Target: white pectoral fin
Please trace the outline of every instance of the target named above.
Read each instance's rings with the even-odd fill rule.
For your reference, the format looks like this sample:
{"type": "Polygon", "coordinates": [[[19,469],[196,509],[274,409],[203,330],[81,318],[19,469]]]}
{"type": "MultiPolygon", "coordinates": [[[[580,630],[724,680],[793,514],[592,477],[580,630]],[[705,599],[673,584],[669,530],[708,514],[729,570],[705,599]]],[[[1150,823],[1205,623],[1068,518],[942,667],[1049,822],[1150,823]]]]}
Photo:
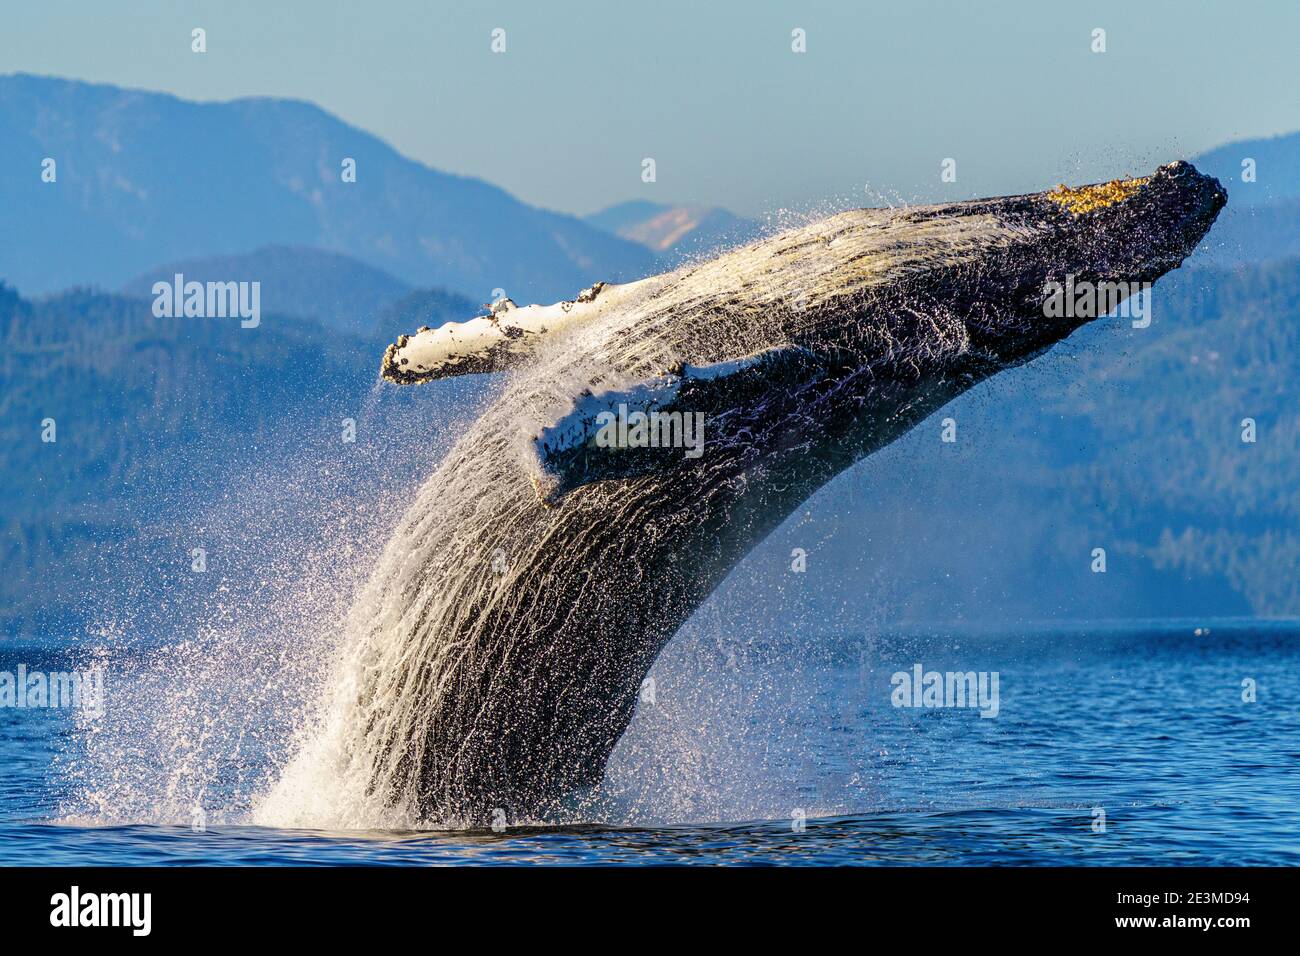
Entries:
{"type": "Polygon", "coordinates": [[[538,430],[530,443],[534,483],[544,500],[554,501],[572,489],[600,480],[637,477],[704,457],[707,424],[763,392],[774,381],[784,382],[791,371],[813,372],[818,363],[804,348],[780,345],[742,358],[704,365],[684,364],[673,372],[635,383],[627,387],[583,392],[566,411],[538,430]]]}
{"type": "Polygon", "coordinates": [[[548,305],[516,306],[509,298],[493,303],[489,314],[461,322],[448,322],[436,328],[422,328],[415,335],[402,336],[386,350],[381,367],[382,378],[400,384],[412,384],[461,375],[501,371],[528,359],[546,337],[593,320],[613,309],[635,283],[623,287],[597,283],[572,300],[548,305]]]}

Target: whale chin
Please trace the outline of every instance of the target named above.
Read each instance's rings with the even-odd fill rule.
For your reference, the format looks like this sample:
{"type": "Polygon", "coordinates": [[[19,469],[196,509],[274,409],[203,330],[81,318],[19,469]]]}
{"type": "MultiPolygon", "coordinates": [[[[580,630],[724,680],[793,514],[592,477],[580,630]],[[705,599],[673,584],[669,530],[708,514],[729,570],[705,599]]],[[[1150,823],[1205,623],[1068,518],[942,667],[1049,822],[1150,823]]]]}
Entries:
{"type": "Polygon", "coordinates": [[[383,377],[404,385],[463,373],[509,372],[499,395],[426,482],[395,530],[368,589],[330,723],[337,738],[317,748],[350,776],[349,792],[384,816],[446,824],[546,818],[577,790],[597,782],[636,705],[638,689],[661,649],[739,560],[820,486],[988,376],[1034,358],[1112,305],[1177,267],[1207,232],[1227,198],[1219,185],[1184,162],[1138,178],[1028,195],[903,209],[851,210],[628,286],[594,285],[566,303],[521,307],[504,299],[483,316],[402,337],[384,354],[383,377]],[[602,413],[619,414],[669,415],[668,441],[600,440],[602,413]],[[672,441],[672,414],[701,416],[699,446],[672,441]],[[1091,309],[1059,308],[1053,288],[1097,288],[1091,309]]]}

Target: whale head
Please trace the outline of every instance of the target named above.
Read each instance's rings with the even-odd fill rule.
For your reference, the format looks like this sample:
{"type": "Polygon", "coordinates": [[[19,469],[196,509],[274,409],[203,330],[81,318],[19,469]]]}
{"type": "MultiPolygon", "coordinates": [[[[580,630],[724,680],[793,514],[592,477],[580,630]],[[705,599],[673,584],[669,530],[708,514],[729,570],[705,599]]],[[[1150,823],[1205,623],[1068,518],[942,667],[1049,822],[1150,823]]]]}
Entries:
{"type": "Polygon", "coordinates": [[[1085,323],[1104,316],[1181,264],[1204,236],[1226,203],[1226,193],[1216,179],[1201,174],[1185,161],[1160,167],[1150,176],[1073,188],[1062,186],[1044,193],[993,201],[1006,221],[1021,220],[1038,235],[1032,255],[994,256],[986,263],[990,270],[976,284],[998,291],[992,307],[968,301],[967,324],[974,348],[983,351],[1004,367],[1026,362],[1085,323]]]}

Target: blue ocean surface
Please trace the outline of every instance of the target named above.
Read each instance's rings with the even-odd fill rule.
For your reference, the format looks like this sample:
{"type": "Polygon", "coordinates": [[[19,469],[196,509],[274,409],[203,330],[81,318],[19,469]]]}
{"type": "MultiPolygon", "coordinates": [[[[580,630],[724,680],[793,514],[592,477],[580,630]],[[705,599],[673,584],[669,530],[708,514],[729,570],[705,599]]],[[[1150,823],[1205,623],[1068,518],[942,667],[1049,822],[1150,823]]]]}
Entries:
{"type": "MultiPolygon", "coordinates": [[[[1212,621],[1053,627],[1014,632],[942,630],[766,646],[683,634],[651,672],[655,682],[613,758],[588,823],[456,831],[288,830],[259,826],[249,810],[255,791],[276,774],[283,738],[270,733],[255,745],[214,745],[198,765],[212,813],[202,825],[150,808],[170,806],[167,794],[135,786],[131,804],[87,810],[87,793],[120,793],[94,777],[129,772],[130,761],[170,758],[122,746],[119,767],[83,756],[95,734],[64,709],[0,707],[0,863],[10,865],[654,864],[945,865],[1300,865],[1300,623],[1212,621]],[[900,673],[909,675],[921,671],[998,674],[996,717],[969,706],[897,706],[900,673]]],[[[67,658],[56,648],[12,642],[0,645],[0,670],[54,668],[67,658]]],[[[133,689],[125,677],[116,687],[110,658],[105,722],[133,689]]],[[[193,741],[219,740],[212,717],[194,712],[193,741]]],[[[156,717],[184,724],[192,712],[171,713],[159,702],[156,717]]],[[[158,777],[160,790],[187,779],[188,770],[158,777]]]]}

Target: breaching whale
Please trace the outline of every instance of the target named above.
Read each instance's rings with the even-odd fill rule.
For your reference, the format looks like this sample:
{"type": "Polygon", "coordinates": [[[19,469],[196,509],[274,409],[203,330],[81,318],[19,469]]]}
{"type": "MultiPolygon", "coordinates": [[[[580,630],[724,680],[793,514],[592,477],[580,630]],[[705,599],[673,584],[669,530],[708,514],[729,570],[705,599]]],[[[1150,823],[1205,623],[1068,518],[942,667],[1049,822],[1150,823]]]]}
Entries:
{"type": "MultiPolygon", "coordinates": [[[[608,756],[631,719],[642,680],[665,644],[737,563],[816,489],[983,379],[1036,357],[1091,318],[1044,307],[1053,282],[1148,284],[1179,265],[1205,234],[1227,199],[1218,182],[1176,162],[1147,177],[1028,195],[920,207],[846,212],[629,285],[593,285],[570,302],[521,308],[503,299],[484,316],[401,337],[383,356],[382,376],[404,385],[454,375],[510,370],[496,398],[421,488],[397,526],[370,584],[364,619],[346,651],[327,743],[317,742],[296,759],[317,762],[313,774],[346,778],[347,805],[389,808],[393,817],[447,826],[548,818],[576,792],[600,782],[608,756]],[[674,440],[674,415],[702,415],[703,441],[698,456],[674,440]],[[639,424],[638,440],[598,441],[615,411],[639,424]]],[[[336,823],[362,822],[340,810],[336,823]]]]}

